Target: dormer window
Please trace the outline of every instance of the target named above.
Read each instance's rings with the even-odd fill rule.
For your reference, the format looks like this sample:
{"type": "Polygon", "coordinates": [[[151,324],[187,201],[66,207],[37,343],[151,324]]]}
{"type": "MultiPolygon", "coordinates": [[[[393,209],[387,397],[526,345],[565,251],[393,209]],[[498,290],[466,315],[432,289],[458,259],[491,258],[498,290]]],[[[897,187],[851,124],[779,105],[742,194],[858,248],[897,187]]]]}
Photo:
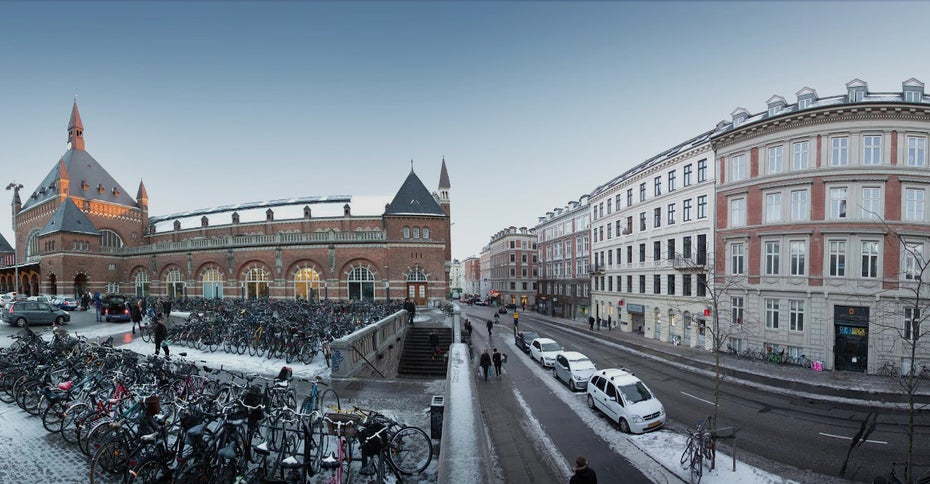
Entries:
{"type": "Polygon", "coordinates": [[[807,98],[805,99],[799,100],[798,105],[800,110],[801,109],[805,109],[809,108],[812,104],[813,99],[807,98]]]}
{"type": "Polygon", "coordinates": [[[113,195],[118,197],[120,194],[119,188],[115,187],[112,189],[112,193],[113,195]]]}
{"type": "Polygon", "coordinates": [[[812,107],[813,103],[817,98],[817,95],[815,90],[808,87],[804,87],[796,93],[798,101],[798,110],[805,109],[812,107]]]}
{"type": "Polygon", "coordinates": [[[918,103],[922,102],[922,93],[914,90],[908,90],[904,92],[904,98],[905,102],[918,103]]]}
{"type": "Polygon", "coordinates": [[[104,193],[105,189],[103,185],[102,184],[98,184],[97,186],[97,190],[100,194],[104,193]]]}
{"type": "Polygon", "coordinates": [[[859,102],[863,101],[865,96],[867,92],[867,83],[859,79],[854,79],[846,84],[848,92],[848,102],[859,102]]]}
{"type": "Polygon", "coordinates": [[[86,191],[89,187],[89,184],[88,184],[85,179],[83,182],[82,180],[81,186],[82,190],[86,191]]]}
{"type": "Polygon", "coordinates": [[[775,116],[779,113],[781,109],[778,105],[774,107],[770,107],[768,110],[768,116],[771,117],[775,116]]]}

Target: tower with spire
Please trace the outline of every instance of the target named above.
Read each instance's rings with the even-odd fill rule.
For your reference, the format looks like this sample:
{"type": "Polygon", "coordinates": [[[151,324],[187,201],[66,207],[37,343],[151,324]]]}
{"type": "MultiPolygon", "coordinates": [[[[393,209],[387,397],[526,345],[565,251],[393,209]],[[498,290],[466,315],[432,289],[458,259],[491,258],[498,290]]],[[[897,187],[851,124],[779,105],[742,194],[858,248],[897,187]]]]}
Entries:
{"type": "Polygon", "coordinates": [[[84,143],[83,132],[84,130],[77,104],[75,98],[68,127],[68,149],[85,150],[84,143]]]}

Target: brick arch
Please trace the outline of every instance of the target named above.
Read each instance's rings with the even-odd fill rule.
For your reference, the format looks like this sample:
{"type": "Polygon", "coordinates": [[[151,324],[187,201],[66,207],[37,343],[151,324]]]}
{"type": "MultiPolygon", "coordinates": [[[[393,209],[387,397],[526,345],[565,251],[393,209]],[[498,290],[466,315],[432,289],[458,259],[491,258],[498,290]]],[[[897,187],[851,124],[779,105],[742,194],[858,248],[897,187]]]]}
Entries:
{"type": "Polygon", "coordinates": [[[285,297],[291,297],[299,299],[318,300],[323,296],[326,285],[327,273],[323,270],[323,266],[310,259],[304,259],[295,262],[289,266],[286,275],[285,297]],[[315,271],[319,278],[319,281],[297,280],[299,273],[307,269],[315,271]]]}
{"type": "Polygon", "coordinates": [[[295,261],[288,266],[286,273],[289,279],[292,279],[298,270],[306,268],[310,268],[319,273],[321,278],[325,279],[327,276],[327,272],[324,268],[323,264],[319,263],[312,259],[302,259],[295,261]]]}
{"type": "Polygon", "coordinates": [[[238,271],[240,284],[241,296],[248,298],[263,298],[270,297],[271,284],[274,280],[274,272],[270,266],[262,261],[258,260],[251,260],[241,265],[238,271]],[[249,273],[256,269],[262,269],[266,275],[265,281],[249,281],[249,273]]]}
{"type": "Polygon", "coordinates": [[[342,280],[346,279],[352,270],[358,267],[362,267],[368,269],[377,280],[378,272],[378,265],[368,259],[358,258],[347,261],[341,268],[339,273],[342,280]]]}
{"type": "Polygon", "coordinates": [[[158,274],[157,279],[160,281],[164,280],[167,276],[168,273],[174,270],[180,271],[183,277],[184,272],[183,268],[179,265],[173,262],[171,262],[164,265],[160,270],[158,274]]]}
{"type": "Polygon", "coordinates": [[[199,281],[201,280],[205,272],[211,269],[217,270],[225,276],[226,276],[226,270],[223,265],[217,262],[213,261],[207,261],[200,264],[194,271],[194,280],[199,281]]]}
{"type": "Polygon", "coordinates": [[[226,272],[222,265],[213,261],[209,261],[199,265],[194,272],[194,279],[193,283],[194,293],[206,298],[222,298],[226,296],[228,277],[226,272]],[[213,269],[221,275],[219,281],[213,280],[205,281],[206,274],[213,269]]]}

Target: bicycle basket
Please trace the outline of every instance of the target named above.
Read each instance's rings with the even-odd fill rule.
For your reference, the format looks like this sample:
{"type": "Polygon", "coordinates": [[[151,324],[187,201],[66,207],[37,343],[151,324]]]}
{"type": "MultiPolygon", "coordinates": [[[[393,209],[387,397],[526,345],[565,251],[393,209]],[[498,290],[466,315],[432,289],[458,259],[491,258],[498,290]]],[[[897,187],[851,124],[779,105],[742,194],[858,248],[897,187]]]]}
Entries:
{"type": "Polygon", "coordinates": [[[243,398],[243,402],[247,405],[253,407],[262,404],[263,400],[263,391],[259,386],[255,385],[251,385],[248,389],[243,398]]]}
{"type": "Polygon", "coordinates": [[[143,401],[145,415],[151,417],[160,413],[160,400],[158,395],[151,395],[146,397],[143,401]]]}
{"type": "Polygon", "coordinates": [[[351,438],[355,437],[357,427],[361,419],[361,415],[338,413],[326,413],[326,421],[329,434],[336,435],[339,430],[337,424],[339,422],[344,422],[341,426],[341,431],[347,438],[351,438]]]}

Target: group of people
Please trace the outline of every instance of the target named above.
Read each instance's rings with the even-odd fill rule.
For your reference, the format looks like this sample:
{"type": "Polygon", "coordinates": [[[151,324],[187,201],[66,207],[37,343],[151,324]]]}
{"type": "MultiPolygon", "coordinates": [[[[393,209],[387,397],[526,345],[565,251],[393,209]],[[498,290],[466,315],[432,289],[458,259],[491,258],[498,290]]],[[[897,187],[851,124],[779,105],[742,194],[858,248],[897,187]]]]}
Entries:
{"type": "Polygon", "coordinates": [[[479,366],[484,376],[485,381],[488,381],[490,373],[490,368],[493,364],[496,378],[500,378],[502,375],[502,365],[507,359],[507,355],[502,353],[495,347],[493,349],[493,353],[489,353],[487,348],[484,349],[479,360],[479,366]]]}
{"type": "Polygon", "coordinates": [[[609,314],[606,320],[605,320],[600,317],[589,316],[588,320],[591,332],[595,330],[595,323],[599,331],[603,325],[607,330],[612,330],[613,324],[612,318],[609,314]]]}

